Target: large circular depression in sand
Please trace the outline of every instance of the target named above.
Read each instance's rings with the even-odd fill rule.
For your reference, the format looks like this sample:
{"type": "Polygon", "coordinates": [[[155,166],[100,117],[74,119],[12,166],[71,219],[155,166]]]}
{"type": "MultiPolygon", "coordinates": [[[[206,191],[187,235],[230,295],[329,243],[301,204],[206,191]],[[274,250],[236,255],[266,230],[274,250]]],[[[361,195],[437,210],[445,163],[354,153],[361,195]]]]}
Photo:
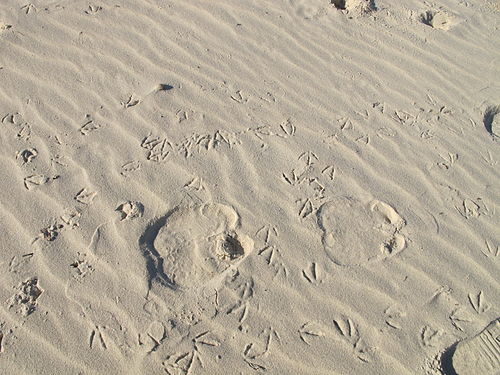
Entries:
{"type": "Polygon", "coordinates": [[[400,232],[406,223],[397,212],[389,204],[376,200],[366,203],[351,197],[339,197],[322,205],[318,213],[318,223],[323,232],[322,240],[325,250],[330,258],[337,264],[345,266],[365,264],[372,261],[382,259],[399,252],[404,249],[406,242],[405,238],[400,232]]]}
{"type": "Polygon", "coordinates": [[[253,250],[253,240],[238,231],[239,219],[237,212],[231,207],[224,204],[208,203],[200,205],[178,208],[169,216],[165,224],[159,231],[154,241],[154,246],[159,255],[163,258],[163,270],[173,284],[184,289],[206,285],[211,281],[223,275],[229,268],[238,264],[253,250]]]}

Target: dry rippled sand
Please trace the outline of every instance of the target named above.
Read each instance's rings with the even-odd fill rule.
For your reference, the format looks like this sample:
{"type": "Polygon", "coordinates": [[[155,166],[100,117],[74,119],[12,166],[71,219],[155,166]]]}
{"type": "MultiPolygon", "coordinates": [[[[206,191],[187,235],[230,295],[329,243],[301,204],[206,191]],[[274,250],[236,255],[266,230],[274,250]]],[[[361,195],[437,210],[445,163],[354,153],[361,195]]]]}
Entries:
{"type": "Polygon", "coordinates": [[[0,372],[7,374],[445,374],[496,374],[500,373],[499,310],[499,207],[500,67],[499,2],[491,0],[439,0],[435,1],[343,0],[184,1],[172,0],[1,0],[0,15],[0,372]]]}

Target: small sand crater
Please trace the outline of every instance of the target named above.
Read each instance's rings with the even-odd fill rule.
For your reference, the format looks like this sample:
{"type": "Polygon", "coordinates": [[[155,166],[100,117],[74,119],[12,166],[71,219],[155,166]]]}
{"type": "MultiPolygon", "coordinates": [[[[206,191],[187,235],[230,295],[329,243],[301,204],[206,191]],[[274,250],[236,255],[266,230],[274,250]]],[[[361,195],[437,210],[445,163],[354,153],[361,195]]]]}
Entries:
{"type": "Polygon", "coordinates": [[[484,115],[483,122],[486,129],[490,134],[496,137],[500,137],[500,106],[489,106],[486,110],[484,115]]]}
{"type": "Polygon", "coordinates": [[[26,164],[30,162],[35,158],[37,157],[38,153],[36,149],[34,148],[30,148],[20,151],[16,156],[16,158],[22,160],[22,164],[26,164]]]}
{"type": "Polygon", "coordinates": [[[443,11],[436,11],[430,10],[423,13],[420,17],[420,21],[426,25],[430,26],[436,29],[443,30],[448,30],[452,28],[456,23],[455,17],[448,13],[443,11]]]}
{"type": "Polygon", "coordinates": [[[374,0],[331,0],[331,3],[337,10],[355,11],[355,10],[363,12],[368,12],[377,10],[377,8],[374,0]]]}
{"type": "Polygon", "coordinates": [[[216,248],[216,252],[219,257],[224,260],[228,260],[232,261],[244,255],[245,253],[244,249],[242,245],[239,241],[236,233],[230,234],[232,233],[228,233],[222,235],[220,239],[216,248]]]}

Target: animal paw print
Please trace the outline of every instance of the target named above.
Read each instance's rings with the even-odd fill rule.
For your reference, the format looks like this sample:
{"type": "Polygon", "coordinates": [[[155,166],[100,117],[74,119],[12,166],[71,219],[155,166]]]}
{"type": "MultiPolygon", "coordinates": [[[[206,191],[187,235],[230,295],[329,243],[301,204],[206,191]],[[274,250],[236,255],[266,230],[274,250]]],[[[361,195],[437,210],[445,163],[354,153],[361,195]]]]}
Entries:
{"type": "Polygon", "coordinates": [[[80,203],[87,205],[90,205],[96,196],[98,192],[91,191],[85,188],[81,190],[80,190],[78,194],[76,195],[74,199],[80,203]]]}
{"type": "Polygon", "coordinates": [[[205,346],[212,346],[210,347],[220,346],[219,341],[212,337],[212,335],[208,330],[198,335],[192,339],[192,349],[186,352],[177,353],[167,356],[166,360],[163,362],[163,366],[166,373],[170,375],[181,375],[190,374],[195,367],[197,365],[204,369],[204,361],[203,356],[200,352],[200,347],[205,346]]]}
{"type": "Polygon", "coordinates": [[[262,255],[265,259],[268,265],[272,266],[275,271],[275,277],[281,275],[286,278],[288,277],[288,269],[282,260],[281,252],[276,246],[272,245],[266,246],[258,252],[258,255],[262,255]]]}
{"type": "Polygon", "coordinates": [[[395,306],[390,306],[385,310],[386,320],[386,324],[390,327],[396,329],[401,329],[401,324],[400,322],[401,318],[405,317],[406,313],[397,307],[395,306]]]}
{"type": "Polygon", "coordinates": [[[312,215],[316,210],[317,209],[314,205],[312,200],[309,198],[303,198],[305,199],[300,199],[295,202],[299,205],[299,210],[298,214],[301,219],[305,219],[312,215]]]}
{"type": "Polygon", "coordinates": [[[81,280],[88,275],[94,272],[94,267],[87,257],[87,255],[78,253],[78,256],[76,260],[72,263],[70,265],[74,270],[74,275],[73,277],[77,280],[81,280]]]}
{"type": "Polygon", "coordinates": [[[484,296],[483,291],[480,291],[477,295],[473,294],[469,294],[468,297],[470,303],[472,307],[477,314],[481,314],[486,312],[492,307],[485,300],[484,296]]]}
{"type": "Polygon", "coordinates": [[[92,350],[95,347],[99,347],[101,351],[102,350],[106,350],[107,349],[107,345],[101,330],[104,329],[101,327],[96,325],[94,329],[92,331],[89,337],[89,346],[92,350]]]}
{"type": "Polygon", "coordinates": [[[19,284],[17,293],[9,299],[9,308],[15,307],[16,311],[24,316],[28,316],[36,310],[37,304],[38,299],[44,291],[39,285],[39,281],[37,277],[33,277],[19,284]]]}
{"type": "Polygon", "coordinates": [[[357,359],[363,362],[367,363],[372,361],[375,352],[375,348],[368,346],[361,337],[358,329],[355,323],[349,318],[343,318],[333,321],[334,327],[341,338],[352,346],[353,352],[357,359]]]}
{"type": "Polygon", "coordinates": [[[307,151],[303,153],[298,157],[298,160],[304,161],[306,165],[309,166],[313,165],[316,162],[314,161],[319,161],[319,159],[317,155],[313,152],[311,151],[307,151]]]}
{"type": "Polygon", "coordinates": [[[21,7],[21,11],[22,9],[27,15],[33,12],[37,12],[35,11],[37,10],[35,5],[31,3],[29,3],[21,7]]]}
{"type": "Polygon", "coordinates": [[[317,338],[324,337],[325,337],[325,334],[318,325],[318,324],[311,322],[307,322],[301,326],[299,330],[299,334],[300,338],[305,344],[310,345],[310,340],[317,338]]]}
{"type": "Polygon", "coordinates": [[[244,322],[247,318],[249,314],[250,306],[250,301],[254,295],[254,282],[252,278],[250,279],[232,286],[231,285],[236,279],[240,275],[237,272],[231,280],[228,279],[226,285],[231,289],[236,292],[237,296],[237,302],[233,304],[227,309],[226,314],[233,314],[237,316],[240,324],[244,322]]]}
{"type": "Polygon", "coordinates": [[[141,147],[150,151],[147,156],[147,160],[158,162],[162,162],[166,160],[166,159],[173,149],[173,145],[165,138],[153,137],[149,135],[143,139],[142,144],[141,142],[141,147]]]}
{"type": "Polygon", "coordinates": [[[119,205],[116,210],[117,211],[121,212],[121,221],[126,220],[131,220],[142,217],[144,212],[144,207],[142,203],[140,202],[127,201],[119,205]]]}
{"type": "Polygon", "coordinates": [[[165,327],[162,322],[157,321],[153,321],[150,325],[145,333],[139,335],[139,345],[143,347],[147,353],[155,352],[167,336],[165,327]]]}
{"type": "Polygon", "coordinates": [[[285,138],[291,137],[295,135],[296,131],[296,128],[291,119],[287,119],[286,121],[280,124],[280,128],[283,133],[284,134],[278,134],[278,136],[285,138]]]}
{"type": "Polygon", "coordinates": [[[306,269],[302,270],[302,275],[305,280],[311,284],[316,285],[320,285],[318,284],[322,283],[322,279],[318,264],[314,262],[312,262],[306,269]]]}
{"type": "Polygon", "coordinates": [[[269,352],[271,345],[272,341],[275,340],[281,342],[280,337],[276,330],[272,327],[268,327],[261,332],[258,336],[256,341],[251,343],[247,344],[244,350],[243,355],[246,360],[250,360],[252,361],[264,356],[269,352]]]}
{"type": "Polygon", "coordinates": [[[184,189],[185,188],[192,191],[197,191],[199,192],[205,190],[205,187],[203,181],[201,177],[193,177],[189,182],[184,185],[184,189]]]}
{"type": "Polygon", "coordinates": [[[490,258],[497,258],[500,252],[500,246],[498,245],[491,244],[490,242],[486,241],[485,242],[485,249],[480,251],[487,257],[490,258]]]}
{"type": "Polygon", "coordinates": [[[421,331],[421,343],[426,347],[437,347],[439,346],[444,335],[444,331],[439,329],[434,329],[429,326],[424,326],[421,331]]]}
{"type": "Polygon", "coordinates": [[[262,240],[265,244],[269,244],[273,238],[274,237],[278,237],[279,235],[277,228],[269,224],[260,228],[255,234],[256,238],[262,240]]]}
{"type": "Polygon", "coordinates": [[[461,325],[463,323],[470,323],[472,320],[470,316],[465,310],[463,307],[459,307],[452,311],[452,312],[449,317],[450,320],[452,325],[458,330],[463,332],[464,330],[461,325]]]}
{"type": "Polygon", "coordinates": [[[96,14],[103,9],[101,6],[93,5],[89,5],[89,6],[85,12],[84,13],[88,15],[94,15],[96,14]]]}
{"type": "Polygon", "coordinates": [[[42,185],[43,185],[49,182],[49,177],[39,174],[41,175],[34,175],[24,178],[24,185],[27,190],[32,190],[36,187],[42,185]]]}
{"type": "Polygon", "coordinates": [[[134,95],[130,95],[126,101],[119,102],[124,109],[127,109],[137,105],[140,103],[140,100],[135,98],[134,95]]]}
{"type": "Polygon", "coordinates": [[[127,163],[123,165],[122,165],[120,174],[125,177],[127,177],[134,172],[135,172],[141,168],[141,164],[140,161],[131,161],[127,163]]]}
{"type": "Polygon", "coordinates": [[[101,124],[97,123],[89,114],[86,114],[86,119],[84,123],[80,129],[81,134],[86,136],[88,134],[101,128],[101,124]]]}

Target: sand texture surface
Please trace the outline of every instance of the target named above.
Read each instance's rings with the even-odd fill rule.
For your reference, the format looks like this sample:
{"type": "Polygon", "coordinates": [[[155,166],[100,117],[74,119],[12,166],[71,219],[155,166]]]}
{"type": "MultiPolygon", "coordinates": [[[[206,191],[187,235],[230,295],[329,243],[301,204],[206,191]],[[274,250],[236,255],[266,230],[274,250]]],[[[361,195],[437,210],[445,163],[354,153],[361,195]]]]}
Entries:
{"type": "Polygon", "coordinates": [[[500,374],[500,4],[499,0],[224,0],[0,0],[0,374],[306,374],[445,375],[500,374]]]}

